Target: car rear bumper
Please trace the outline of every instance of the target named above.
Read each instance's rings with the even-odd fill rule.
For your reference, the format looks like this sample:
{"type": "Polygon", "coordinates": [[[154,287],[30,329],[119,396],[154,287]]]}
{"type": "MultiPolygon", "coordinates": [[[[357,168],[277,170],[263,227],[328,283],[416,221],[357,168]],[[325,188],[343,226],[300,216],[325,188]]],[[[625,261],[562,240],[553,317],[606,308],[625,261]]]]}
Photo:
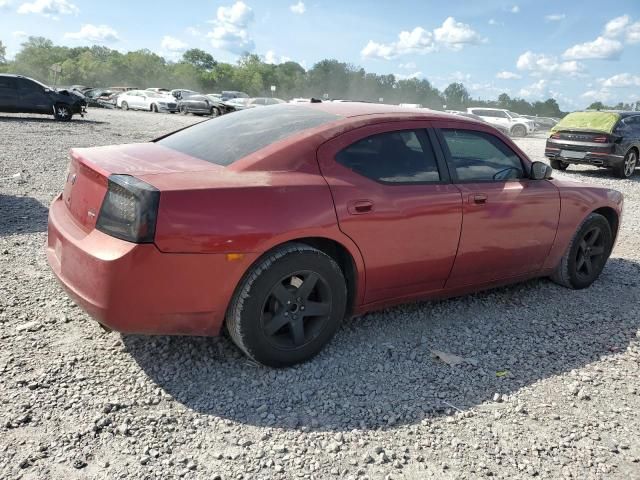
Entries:
{"type": "Polygon", "coordinates": [[[624,160],[624,156],[616,154],[611,145],[603,145],[593,146],[588,144],[584,145],[577,144],[567,145],[552,143],[548,141],[545,148],[545,156],[549,158],[572,164],[584,164],[605,167],[615,167],[620,165],[624,160]]]}
{"type": "Polygon", "coordinates": [[[96,230],[86,231],[77,224],[60,197],[51,204],[49,216],[47,254],[48,262],[57,278],[76,303],[104,326],[123,333],[215,336],[219,334],[231,296],[248,263],[252,262],[255,256],[246,256],[243,261],[229,262],[224,254],[189,254],[163,253],[153,244],[136,244],[117,239],[96,230]]]}

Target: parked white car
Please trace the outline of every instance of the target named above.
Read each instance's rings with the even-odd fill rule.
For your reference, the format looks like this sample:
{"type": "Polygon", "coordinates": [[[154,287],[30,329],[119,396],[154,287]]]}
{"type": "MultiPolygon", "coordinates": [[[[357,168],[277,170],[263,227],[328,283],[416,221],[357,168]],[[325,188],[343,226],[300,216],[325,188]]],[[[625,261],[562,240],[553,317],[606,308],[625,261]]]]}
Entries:
{"type": "Polygon", "coordinates": [[[488,123],[502,130],[508,131],[510,135],[518,137],[530,134],[535,131],[535,124],[533,121],[520,116],[520,115],[505,109],[486,108],[478,107],[467,108],[467,112],[478,116],[488,123]]]}
{"type": "Polygon", "coordinates": [[[124,110],[134,109],[135,110],[143,110],[155,112],[169,112],[173,113],[177,111],[177,102],[172,96],[164,95],[151,91],[141,90],[133,90],[124,92],[117,97],[116,106],[124,110]]]}

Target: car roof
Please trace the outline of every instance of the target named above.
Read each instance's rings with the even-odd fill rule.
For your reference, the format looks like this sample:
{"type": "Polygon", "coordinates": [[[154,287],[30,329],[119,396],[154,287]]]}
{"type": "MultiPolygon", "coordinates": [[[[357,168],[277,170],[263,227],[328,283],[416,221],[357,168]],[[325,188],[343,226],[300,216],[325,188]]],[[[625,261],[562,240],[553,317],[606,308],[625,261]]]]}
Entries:
{"type": "Polygon", "coordinates": [[[401,107],[396,105],[356,102],[324,102],[320,103],[309,103],[299,104],[301,108],[312,108],[347,118],[371,115],[393,115],[417,117],[423,119],[451,119],[460,120],[459,116],[425,108],[417,108],[401,107]]]}
{"type": "Polygon", "coordinates": [[[468,107],[471,109],[478,109],[496,111],[510,111],[507,109],[496,108],[484,107],[468,107]]]}

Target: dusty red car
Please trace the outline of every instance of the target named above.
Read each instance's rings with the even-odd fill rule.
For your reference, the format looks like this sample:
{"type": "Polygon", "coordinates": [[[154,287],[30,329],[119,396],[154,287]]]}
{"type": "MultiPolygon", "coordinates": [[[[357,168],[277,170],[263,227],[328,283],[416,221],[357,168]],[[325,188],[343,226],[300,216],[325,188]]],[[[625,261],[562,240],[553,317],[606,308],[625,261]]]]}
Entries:
{"type": "Polygon", "coordinates": [[[249,357],[269,366],[286,366],[309,359],[331,339],[344,317],[411,300],[456,295],[545,275],[570,288],[585,288],[597,279],[609,256],[620,225],[623,197],[618,191],[550,179],[551,169],[545,163],[533,162],[509,139],[484,123],[436,112],[370,104],[324,103],[251,109],[203,122],[148,143],[73,150],[65,190],[50,206],[47,260],[71,296],[102,325],[121,332],[147,334],[218,335],[225,324],[233,340],[249,357]]]}

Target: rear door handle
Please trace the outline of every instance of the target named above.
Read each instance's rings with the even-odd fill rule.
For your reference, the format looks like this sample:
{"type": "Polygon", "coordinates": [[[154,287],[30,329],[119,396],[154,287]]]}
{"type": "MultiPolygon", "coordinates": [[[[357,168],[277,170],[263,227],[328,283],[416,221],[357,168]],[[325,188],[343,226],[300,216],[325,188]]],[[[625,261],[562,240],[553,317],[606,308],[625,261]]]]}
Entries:
{"type": "Polygon", "coordinates": [[[359,200],[355,201],[349,202],[347,208],[349,213],[353,215],[357,215],[369,213],[373,210],[373,202],[369,200],[359,200]]]}
{"type": "Polygon", "coordinates": [[[469,203],[480,204],[478,205],[483,205],[487,203],[487,195],[485,194],[479,193],[481,194],[474,194],[470,195],[469,199],[469,203]]]}

